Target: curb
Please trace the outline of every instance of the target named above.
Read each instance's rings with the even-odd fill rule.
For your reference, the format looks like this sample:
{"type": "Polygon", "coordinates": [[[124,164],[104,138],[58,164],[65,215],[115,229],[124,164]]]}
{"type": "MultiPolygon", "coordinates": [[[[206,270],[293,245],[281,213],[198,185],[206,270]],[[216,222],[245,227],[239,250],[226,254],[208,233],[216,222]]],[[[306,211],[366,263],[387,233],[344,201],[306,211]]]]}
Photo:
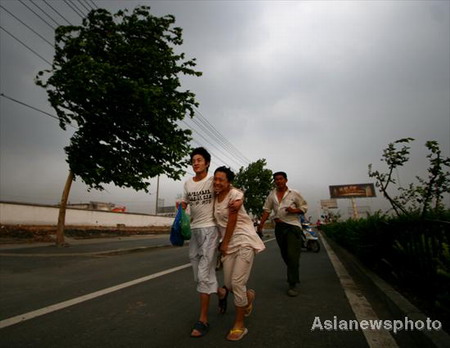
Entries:
{"type": "MultiPolygon", "coordinates": [[[[372,271],[367,268],[352,254],[341,247],[335,242],[321,233],[321,237],[325,239],[335,252],[340,256],[344,256],[341,260],[347,268],[349,266],[356,268],[358,276],[364,277],[367,282],[371,285],[376,294],[387,306],[389,310],[394,316],[405,317],[413,321],[419,321],[427,322],[427,317],[425,314],[391,286],[372,271]]],[[[438,331],[432,330],[415,330],[409,331],[414,337],[415,342],[421,346],[431,346],[439,348],[446,348],[450,347],[450,336],[442,329],[438,331]]]]}
{"type": "Polygon", "coordinates": [[[95,252],[89,253],[93,256],[117,255],[131,253],[149,250],[149,249],[166,248],[172,247],[172,245],[164,244],[159,244],[161,245],[157,245],[142,247],[133,248],[125,249],[121,249],[111,250],[99,252],[95,252]]]}
{"type": "Polygon", "coordinates": [[[144,251],[151,249],[164,248],[172,247],[171,245],[165,244],[161,244],[157,245],[132,248],[117,249],[111,250],[90,252],[78,253],[31,253],[25,254],[27,253],[22,253],[6,252],[0,253],[0,256],[28,257],[57,257],[90,256],[99,257],[104,256],[125,254],[144,251]]]}

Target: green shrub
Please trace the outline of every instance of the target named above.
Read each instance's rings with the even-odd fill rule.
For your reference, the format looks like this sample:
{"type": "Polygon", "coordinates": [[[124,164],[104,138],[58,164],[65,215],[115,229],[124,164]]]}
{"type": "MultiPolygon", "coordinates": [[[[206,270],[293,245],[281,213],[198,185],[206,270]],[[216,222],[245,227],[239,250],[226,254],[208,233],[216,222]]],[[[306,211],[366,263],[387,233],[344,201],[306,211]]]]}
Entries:
{"type": "Polygon", "coordinates": [[[436,311],[445,316],[450,317],[450,229],[449,211],[442,211],[432,215],[437,220],[424,220],[417,214],[402,215],[392,218],[379,213],[365,219],[349,220],[324,226],[324,233],[356,256],[366,265],[388,281],[419,297],[432,312],[436,311]]]}

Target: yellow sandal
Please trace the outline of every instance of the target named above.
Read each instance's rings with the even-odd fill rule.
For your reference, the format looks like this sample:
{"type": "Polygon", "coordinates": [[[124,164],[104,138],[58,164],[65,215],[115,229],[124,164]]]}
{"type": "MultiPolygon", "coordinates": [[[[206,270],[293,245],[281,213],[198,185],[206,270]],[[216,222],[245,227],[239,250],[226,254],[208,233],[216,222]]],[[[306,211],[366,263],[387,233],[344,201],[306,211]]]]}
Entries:
{"type": "Polygon", "coordinates": [[[234,329],[230,330],[226,338],[230,341],[238,341],[242,339],[248,332],[248,329],[246,328],[242,328],[244,329],[234,329]],[[232,337],[233,335],[237,335],[233,337],[232,337]]]}

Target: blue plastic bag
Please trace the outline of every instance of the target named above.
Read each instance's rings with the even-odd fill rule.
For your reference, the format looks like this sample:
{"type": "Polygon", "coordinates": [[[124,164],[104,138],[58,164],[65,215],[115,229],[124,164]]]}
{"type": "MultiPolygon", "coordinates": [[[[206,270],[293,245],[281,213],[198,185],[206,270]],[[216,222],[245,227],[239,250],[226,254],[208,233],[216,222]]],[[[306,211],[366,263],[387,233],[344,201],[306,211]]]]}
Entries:
{"type": "Polygon", "coordinates": [[[182,237],[184,240],[188,240],[191,239],[190,219],[190,216],[187,214],[186,213],[184,209],[182,209],[181,216],[181,233],[182,237]]]}
{"type": "Polygon", "coordinates": [[[174,221],[171,228],[170,239],[170,241],[173,246],[183,246],[184,242],[183,235],[182,237],[181,230],[181,223],[183,210],[180,203],[174,221]]]}

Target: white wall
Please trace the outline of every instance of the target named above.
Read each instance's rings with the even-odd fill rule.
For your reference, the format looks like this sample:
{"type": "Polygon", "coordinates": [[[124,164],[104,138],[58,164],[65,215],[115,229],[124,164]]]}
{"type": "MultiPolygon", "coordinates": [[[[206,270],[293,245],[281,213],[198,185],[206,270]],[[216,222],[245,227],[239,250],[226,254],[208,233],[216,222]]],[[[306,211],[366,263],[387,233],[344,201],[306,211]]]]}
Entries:
{"type": "MultiPolygon", "coordinates": [[[[171,226],[174,218],[170,217],[130,213],[117,213],[106,211],[93,211],[71,208],[66,209],[66,216],[65,225],[111,226],[116,226],[120,224],[127,226],[171,226]]],[[[15,225],[19,224],[26,225],[57,225],[59,208],[50,206],[18,203],[0,202],[0,224],[7,225],[15,225]]]]}

